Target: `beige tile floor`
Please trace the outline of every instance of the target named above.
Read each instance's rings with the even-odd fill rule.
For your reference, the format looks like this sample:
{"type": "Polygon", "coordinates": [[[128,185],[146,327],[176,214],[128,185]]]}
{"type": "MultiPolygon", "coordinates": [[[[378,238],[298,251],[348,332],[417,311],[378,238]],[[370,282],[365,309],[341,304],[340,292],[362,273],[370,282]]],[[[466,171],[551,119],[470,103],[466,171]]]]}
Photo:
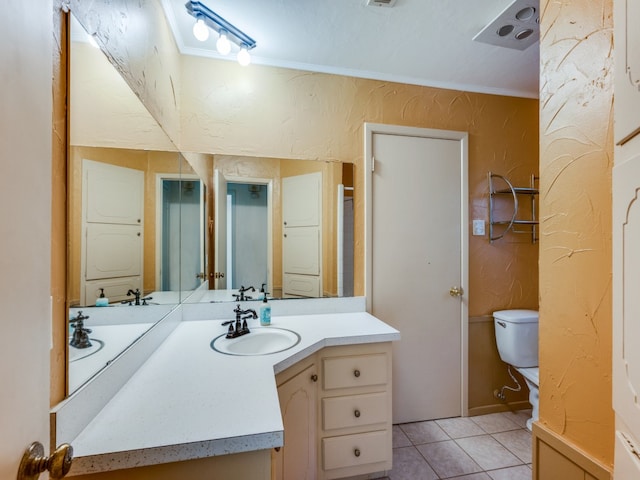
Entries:
{"type": "Polygon", "coordinates": [[[393,469],[386,478],[390,480],[434,480],[438,479],[461,480],[532,480],[531,461],[531,435],[524,424],[531,414],[530,409],[516,412],[507,412],[464,418],[454,418],[403,424],[393,426],[393,469]]]}

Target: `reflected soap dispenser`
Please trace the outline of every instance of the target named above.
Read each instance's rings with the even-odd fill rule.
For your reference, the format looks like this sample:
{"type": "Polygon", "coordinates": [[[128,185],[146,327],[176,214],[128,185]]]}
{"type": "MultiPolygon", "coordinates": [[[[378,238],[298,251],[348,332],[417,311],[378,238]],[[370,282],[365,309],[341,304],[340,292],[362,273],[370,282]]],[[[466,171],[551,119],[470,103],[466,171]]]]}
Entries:
{"type": "Polygon", "coordinates": [[[101,294],[100,292],[100,296],[96,299],[96,306],[99,307],[109,306],[108,298],[105,297],[104,292],[104,288],[100,288],[101,294]]]}
{"type": "Polygon", "coordinates": [[[263,294],[263,302],[260,308],[260,312],[259,316],[260,320],[260,326],[269,326],[271,323],[271,307],[269,303],[267,298],[268,292],[265,291],[263,294]]]}

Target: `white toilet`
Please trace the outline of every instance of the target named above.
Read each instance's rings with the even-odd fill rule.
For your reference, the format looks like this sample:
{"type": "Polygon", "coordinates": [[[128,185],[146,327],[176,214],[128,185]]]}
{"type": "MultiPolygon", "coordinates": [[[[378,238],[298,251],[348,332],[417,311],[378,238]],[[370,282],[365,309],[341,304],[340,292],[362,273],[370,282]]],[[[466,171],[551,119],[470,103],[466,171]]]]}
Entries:
{"type": "Polygon", "coordinates": [[[501,359],[506,363],[514,367],[524,377],[530,392],[529,401],[532,406],[532,418],[527,421],[527,428],[531,430],[533,421],[538,420],[539,404],[539,379],[538,356],[538,323],[539,315],[537,311],[518,309],[497,311],[493,313],[497,346],[501,359]]]}

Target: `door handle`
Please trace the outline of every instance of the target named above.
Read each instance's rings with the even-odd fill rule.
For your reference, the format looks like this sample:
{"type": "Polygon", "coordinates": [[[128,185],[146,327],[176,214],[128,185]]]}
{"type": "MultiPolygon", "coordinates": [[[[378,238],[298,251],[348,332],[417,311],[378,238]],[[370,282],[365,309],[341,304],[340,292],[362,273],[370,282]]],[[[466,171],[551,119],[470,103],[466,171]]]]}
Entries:
{"type": "Polygon", "coordinates": [[[41,473],[47,470],[50,472],[49,479],[59,479],[64,477],[69,471],[71,467],[73,459],[73,448],[68,444],[61,444],[50,457],[44,456],[44,446],[39,442],[33,442],[25,452],[20,463],[17,478],[17,480],[37,480],[41,473]]]}
{"type": "Polygon", "coordinates": [[[462,287],[454,286],[450,288],[449,293],[452,297],[461,296],[463,295],[463,291],[462,287]]]}

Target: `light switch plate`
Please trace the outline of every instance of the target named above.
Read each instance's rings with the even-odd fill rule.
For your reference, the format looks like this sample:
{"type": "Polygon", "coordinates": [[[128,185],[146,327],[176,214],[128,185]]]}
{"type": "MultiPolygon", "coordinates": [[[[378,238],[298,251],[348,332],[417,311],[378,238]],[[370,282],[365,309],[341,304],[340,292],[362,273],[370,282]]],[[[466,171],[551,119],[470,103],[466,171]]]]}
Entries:
{"type": "Polygon", "coordinates": [[[484,220],[480,219],[474,219],[473,222],[473,235],[476,236],[484,236],[485,234],[485,224],[484,220]]]}

